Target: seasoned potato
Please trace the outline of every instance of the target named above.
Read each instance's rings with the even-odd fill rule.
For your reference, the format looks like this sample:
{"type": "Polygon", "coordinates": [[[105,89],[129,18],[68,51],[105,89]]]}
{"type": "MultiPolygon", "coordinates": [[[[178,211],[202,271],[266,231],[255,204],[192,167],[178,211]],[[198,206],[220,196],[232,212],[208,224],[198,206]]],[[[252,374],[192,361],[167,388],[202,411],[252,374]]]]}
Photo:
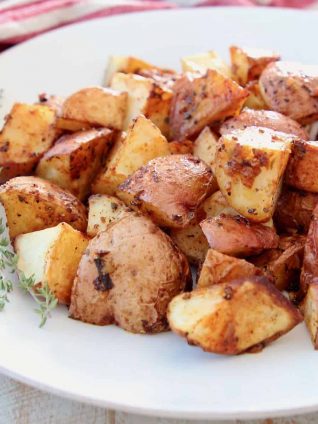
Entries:
{"type": "Polygon", "coordinates": [[[205,217],[214,217],[223,214],[232,215],[234,216],[238,215],[237,211],[230,207],[226,199],[223,195],[221,191],[219,191],[221,190],[217,191],[205,200],[202,206],[204,210],[205,213],[205,217]]]}
{"type": "Polygon", "coordinates": [[[244,278],[258,275],[262,275],[262,271],[247,261],[223,254],[213,249],[209,249],[208,251],[201,269],[197,285],[198,288],[210,286],[216,284],[227,283],[239,278],[244,278]]]}
{"type": "Polygon", "coordinates": [[[256,110],[263,110],[267,109],[267,106],[261,94],[260,86],[258,81],[250,81],[244,88],[248,91],[249,95],[246,100],[244,105],[249,108],[256,110]]]}
{"type": "Polygon", "coordinates": [[[188,73],[176,81],[174,88],[174,94],[171,106],[170,119],[171,135],[173,139],[182,139],[192,137],[196,135],[207,125],[238,113],[248,95],[246,91],[233,81],[216,71],[209,69],[205,75],[188,73]]]}
{"type": "Polygon", "coordinates": [[[184,57],[181,59],[182,71],[185,72],[199,72],[203,74],[209,69],[213,69],[219,72],[223,75],[227,77],[231,78],[231,72],[230,68],[226,63],[219,55],[216,51],[210,51],[206,52],[184,57]]]}
{"type": "Polygon", "coordinates": [[[169,145],[167,141],[160,131],[152,122],[141,115],[136,120],[132,122],[128,130],[127,135],[118,139],[110,153],[105,169],[97,177],[93,185],[92,189],[94,193],[114,195],[118,187],[127,177],[135,172],[139,168],[155,157],[170,155],[169,145]]]}
{"type": "Polygon", "coordinates": [[[302,128],[299,123],[277,112],[264,110],[253,110],[245,107],[239,115],[229,119],[223,123],[220,129],[221,135],[225,135],[235,130],[242,130],[248,127],[254,126],[267,128],[284,133],[291,134],[304,140],[308,140],[308,134],[305,129],[302,128]]]}
{"type": "Polygon", "coordinates": [[[143,115],[151,120],[161,131],[166,137],[169,133],[169,124],[168,120],[170,107],[172,98],[172,91],[168,88],[161,84],[156,83],[153,79],[144,77],[139,75],[119,73],[116,73],[113,77],[111,83],[111,87],[116,90],[123,91],[128,93],[128,107],[124,123],[124,129],[128,128],[132,120],[142,114],[143,115]]]}
{"type": "Polygon", "coordinates": [[[16,103],[13,107],[6,119],[5,124],[0,134],[0,165],[2,168],[0,175],[0,184],[15,176],[31,174],[33,170],[43,153],[49,149],[53,143],[57,135],[55,124],[56,122],[56,113],[53,109],[45,105],[32,105],[16,103]]]}
{"type": "Polygon", "coordinates": [[[259,79],[262,96],[270,109],[281,113],[303,123],[310,123],[315,121],[318,116],[318,66],[312,66],[280,61],[270,64],[264,71],[259,79]]]}
{"type": "Polygon", "coordinates": [[[126,207],[122,201],[115,197],[107,195],[94,195],[89,197],[89,210],[88,215],[87,234],[92,237],[96,236],[99,233],[106,230],[109,224],[113,222],[117,222],[121,218],[130,213],[130,209],[126,207]]]}
{"type": "Polygon", "coordinates": [[[304,251],[304,247],[306,239],[304,236],[281,237],[277,248],[268,250],[257,256],[249,259],[253,264],[262,269],[265,275],[273,281],[276,287],[280,290],[284,290],[295,291],[299,289],[299,280],[303,259],[304,251]]]}
{"type": "Polygon", "coordinates": [[[215,171],[215,162],[216,154],[218,146],[218,137],[213,133],[209,127],[205,127],[201,132],[194,142],[193,149],[193,155],[206,162],[211,168],[214,173],[215,171]]]}
{"type": "Polygon", "coordinates": [[[305,298],[303,304],[304,319],[312,340],[315,349],[318,350],[318,283],[316,282],[309,285],[307,293],[305,298]]]}
{"type": "Polygon", "coordinates": [[[260,224],[254,224],[249,222],[245,218],[238,216],[232,216],[223,214],[212,218],[208,218],[200,223],[200,225],[208,241],[211,248],[228,255],[235,256],[247,256],[259,253],[265,249],[275,248],[278,246],[279,238],[273,228],[260,224]]]}
{"type": "Polygon", "coordinates": [[[276,52],[270,51],[262,49],[250,48],[243,48],[235,46],[230,46],[230,52],[232,68],[232,76],[240,85],[244,86],[250,81],[257,80],[263,71],[270,63],[278,61],[280,57],[276,52]]]}
{"type": "Polygon", "coordinates": [[[157,84],[164,89],[172,90],[175,83],[177,79],[179,79],[181,75],[172,70],[167,69],[153,68],[149,68],[147,69],[142,69],[137,72],[137,74],[144,77],[149,78],[155,82],[157,84]]]}
{"type": "Polygon", "coordinates": [[[61,223],[54,227],[21,235],[15,239],[14,247],[19,259],[17,266],[19,270],[23,272],[26,277],[34,276],[35,285],[38,286],[47,283],[49,287],[60,303],[66,304],[70,304],[71,292],[73,283],[81,257],[88,244],[88,238],[80,232],[74,229],[69,225],[65,223],[61,223]]]}
{"type": "Polygon", "coordinates": [[[294,142],[291,156],[286,170],[285,179],[286,184],[292,187],[309,192],[318,193],[318,182],[316,174],[318,165],[318,141],[308,141],[298,140],[294,142]]]}
{"type": "Polygon", "coordinates": [[[317,241],[318,237],[318,206],[316,206],[314,210],[307,237],[305,245],[303,265],[301,273],[301,277],[300,281],[301,285],[302,293],[306,294],[309,285],[313,283],[318,282],[318,245],[317,241]]]}
{"type": "Polygon", "coordinates": [[[57,117],[56,126],[58,130],[73,132],[83,131],[91,129],[94,125],[87,122],[83,122],[70,119],[68,119],[61,117],[57,117]]]}
{"type": "Polygon", "coordinates": [[[54,226],[62,222],[66,222],[79,231],[85,231],[87,226],[86,209],[77,198],[67,191],[52,183],[33,176],[20,176],[12,179],[0,187],[0,201],[3,205],[7,216],[10,237],[13,239],[18,235],[35,231],[54,226]]]}
{"type": "Polygon", "coordinates": [[[191,264],[198,264],[203,262],[206,256],[209,246],[206,237],[205,237],[199,224],[191,224],[184,228],[178,229],[171,229],[170,236],[174,242],[178,247],[186,256],[188,260],[191,264]]]}
{"type": "Polygon", "coordinates": [[[93,125],[112,128],[119,130],[123,129],[124,121],[128,105],[128,97],[127,93],[97,86],[82,89],[65,99],[62,108],[61,117],[69,120],[80,121],[79,126],[83,121],[93,125]]]}
{"type": "Polygon", "coordinates": [[[284,187],[281,195],[278,200],[274,216],[274,222],[280,232],[285,233],[292,233],[299,232],[297,233],[307,234],[311,220],[313,211],[318,201],[318,194],[310,193],[294,190],[284,187]]]}
{"type": "Polygon", "coordinates": [[[132,73],[137,73],[142,69],[151,69],[155,68],[155,66],[138,58],[131,56],[110,56],[109,58],[104,81],[105,86],[109,86],[114,75],[119,72],[128,74],[132,73]]]}
{"type": "Polygon", "coordinates": [[[269,220],[274,212],[277,198],[280,192],[283,175],[289,158],[291,143],[293,136],[263,128],[249,127],[243,130],[234,131],[221,137],[216,157],[215,173],[219,187],[229,204],[242,215],[254,222],[264,222],[269,220]]]}
{"type": "Polygon", "coordinates": [[[165,227],[178,228],[184,228],[196,219],[197,212],[199,207],[207,196],[211,193],[214,177],[211,170],[205,163],[190,155],[171,155],[154,159],[146,165],[138,170],[122,184],[119,187],[117,194],[125,203],[135,209],[143,211],[151,217],[157,224],[165,227]]]}
{"type": "Polygon", "coordinates": [[[123,218],[110,226],[91,240],[86,251],[81,260],[73,288],[70,310],[70,316],[85,322],[101,325],[115,323],[126,330],[136,333],[157,333],[167,329],[166,311],[170,300],[184,289],[189,275],[189,268],[185,258],[166,235],[147,218],[133,214],[123,218]]]}
{"type": "Polygon", "coordinates": [[[258,349],[258,351],[270,342],[285,334],[302,321],[301,313],[264,277],[249,277],[230,282],[197,289],[190,293],[186,293],[176,296],[169,305],[168,312],[168,319],[171,329],[178,334],[186,338],[189,344],[199,346],[205,351],[223,354],[238,354],[248,350],[258,349]]]}
{"type": "Polygon", "coordinates": [[[193,147],[193,142],[189,140],[186,140],[182,141],[175,141],[169,142],[169,149],[171,154],[193,154],[194,146],[193,147]]]}

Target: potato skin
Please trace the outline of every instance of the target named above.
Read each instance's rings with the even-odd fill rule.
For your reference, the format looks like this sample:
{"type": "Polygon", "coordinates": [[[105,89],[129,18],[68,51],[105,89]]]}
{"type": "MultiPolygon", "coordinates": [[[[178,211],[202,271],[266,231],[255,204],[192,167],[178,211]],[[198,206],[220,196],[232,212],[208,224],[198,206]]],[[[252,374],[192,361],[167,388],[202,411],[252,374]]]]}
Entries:
{"type": "Polygon", "coordinates": [[[281,113],[290,117],[302,123],[310,123],[315,121],[318,115],[318,99],[317,95],[318,81],[318,67],[289,62],[279,61],[269,65],[262,74],[259,81],[262,95],[270,109],[281,113]]]}
{"type": "Polygon", "coordinates": [[[148,214],[158,225],[172,228],[183,228],[195,220],[198,209],[206,197],[210,194],[213,187],[214,177],[210,168],[202,161],[190,155],[172,155],[170,156],[155,158],[146,165],[137,171],[122,184],[119,187],[117,195],[128,205],[135,209],[140,210],[148,214]]]}
{"type": "Polygon", "coordinates": [[[305,246],[304,253],[303,268],[302,266],[301,278],[300,280],[302,293],[305,295],[307,293],[308,287],[310,284],[318,282],[318,245],[317,241],[318,237],[318,206],[316,206],[313,212],[313,216],[310,224],[305,246]]]}
{"type": "Polygon", "coordinates": [[[304,319],[307,327],[310,334],[313,345],[315,350],[318,350],[318,283],[316,282],[309,285],[307,294],[304,300],[303,305],[304,319]]]}
{"type": "Polygon", "coordinates": [[[265,249],[275,248],[278,246],[279,238],[274,229],[261,224],[256,224],[248,222],[248,220],[240,216],[231,216],[222,214],[218,216],[201,221],[200,225],[208,241],[211,248],[228,255],[241,257],[248,256],[259,253],[265,249]]]}
{"type": "Polygon", "coordinates": [[[72,318],[99,325],[104,325],[115,323],[127,331],[138,333],[155,333],[167,330],[166,310],[171,299],[177,294],[184,290],[189,274],[189,269],[186,259],[167,236],[147,218],[135,214],[125,217],[108,227],[106,231],[100,233],[90,241],[88,248],[81,260],[73,288],[70,314],[72,318]]]}
{"type": "Polygon", "coordinates": [[[40,178],[28,176],[13,178],[0,187],[0,200],[3,205],[6,212],[10,236],[14,239],[17,235],[55,226],[61,222],[66,222],[79,231],[85,231],[87,224],[86,210],[82,203],[74,196],[70,193],[51,183],[40,178]]]}
{"type": "Polygon", "coordinates": [[[284,187],[278,200],[274,216],[274,223],[280,233],[296,233],[307,234],[309,229],[313,211],[318,201],[318,194],[304,192],[291,189],[287,187],[284,187]]]}
{"type": "Polygon", "coordinates": [[[308,140],[308,134],[305,129],[302,128],[300,124],[292,119],[274,111],[260,110],[255,110],[245,107],[240,114],[225,121],[220,128],[221,135],[224,135],[236,130],[241,130],[251,126],[267,128],[280,132],[294,135],[304,140],[308,140]]]}

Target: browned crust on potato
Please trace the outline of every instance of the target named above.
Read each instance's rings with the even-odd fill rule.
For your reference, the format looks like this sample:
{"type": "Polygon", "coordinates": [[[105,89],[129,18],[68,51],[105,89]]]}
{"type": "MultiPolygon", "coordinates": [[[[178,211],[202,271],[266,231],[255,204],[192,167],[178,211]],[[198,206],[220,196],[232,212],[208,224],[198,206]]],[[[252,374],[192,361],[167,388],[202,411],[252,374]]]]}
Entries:
{"type": "Polygon", "coordinates": [[[304,258],[300,281],[302,293],[306,295],[308,288],[310,284],[318,282],[318,242],[317,244],[318,236],[318,206],[316,206],[313,212],[312,220],[310,224],[305,246],[304,253],[304,258]]]}

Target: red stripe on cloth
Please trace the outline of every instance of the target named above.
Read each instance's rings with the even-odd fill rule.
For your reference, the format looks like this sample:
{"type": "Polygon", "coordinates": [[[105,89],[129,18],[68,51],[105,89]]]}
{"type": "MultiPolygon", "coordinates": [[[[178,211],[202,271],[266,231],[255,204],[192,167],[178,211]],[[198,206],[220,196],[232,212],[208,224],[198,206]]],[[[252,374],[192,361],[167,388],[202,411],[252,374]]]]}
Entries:
{"type": "Polygon", "coordinates": [[[196,7],[209,6],[256,6],[255,2],[252,0],[206,0],[199,2],[196,6],[196,7]]]}

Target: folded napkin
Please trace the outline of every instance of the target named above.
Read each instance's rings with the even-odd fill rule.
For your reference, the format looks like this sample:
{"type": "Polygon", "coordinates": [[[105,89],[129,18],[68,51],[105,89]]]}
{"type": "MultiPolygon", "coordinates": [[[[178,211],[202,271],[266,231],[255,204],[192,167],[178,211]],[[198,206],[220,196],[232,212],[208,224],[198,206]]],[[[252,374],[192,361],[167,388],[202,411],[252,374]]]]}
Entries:
{"type": "Polygon", "coordinates": [[[48,30],[69,24],[95,18],[116,15],[116,14],[150,10],[169,9],[180,7],[221,6],[227,5],[246,6],[252,6],[263,5],[285,7],[297,7],[301,8],[317,6],[317,0],[170,0],[60,0],[0,0],[0,45],[10,45],[23,41],[48,30]]]}

